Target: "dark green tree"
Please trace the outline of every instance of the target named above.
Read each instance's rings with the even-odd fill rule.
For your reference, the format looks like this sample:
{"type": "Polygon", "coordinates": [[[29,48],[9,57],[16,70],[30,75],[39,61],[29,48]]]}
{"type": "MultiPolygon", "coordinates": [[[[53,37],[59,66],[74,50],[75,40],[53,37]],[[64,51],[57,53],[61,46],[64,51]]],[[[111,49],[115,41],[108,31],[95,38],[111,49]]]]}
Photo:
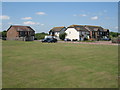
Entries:
{"type": "Polygon", "coordinates": [[[120,36],[120,33],[116,32],[110,32],[109,35],[110,33],[110,37],[118,37],[119,34],[120,36]]]}
{"type": "Polygon", "coordinates": [[[5,40],[6,40],[7,35],[7,31],[5,30],[3,31],[2,32],[2,39],[5,40]]]}
{"type": "Polygon", "coordinates": [[[60,35],[59,33],[59,38],[62,40],[64,40],[67,34],[65,33],[61,33],[60,35]]]}
{"type": "Polygon", "coordinates": [[[45,36],[49,34],[47,33],[41,32],[43,33],[36,33],[35,35],[35,39],[40,40],[40,39],[44,39],[45,36]]]}
{"type": "Polygon", "coordinates": [[[2,37],[6,37],[7,35],[7,31],[5,30],[3,31],[2,32],[2,37]]]}

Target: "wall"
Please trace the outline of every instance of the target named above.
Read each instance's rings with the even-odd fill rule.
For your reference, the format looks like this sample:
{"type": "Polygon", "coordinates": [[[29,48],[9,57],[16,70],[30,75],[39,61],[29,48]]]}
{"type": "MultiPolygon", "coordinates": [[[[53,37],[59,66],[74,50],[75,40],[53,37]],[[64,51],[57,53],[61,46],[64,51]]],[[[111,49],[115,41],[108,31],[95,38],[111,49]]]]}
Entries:
{"type": "Polygon", "coordinates": [[[64,32],[67,34],[66,38],[68,38],[72,40],[75,39],[79,40],[79,32],[74,28],[66,28],[68,29],[64,32]]]}
{"type": "Polygon", "coordinates": [[[17,36],[18,38],[18,32],[13,28],[15,27],[11,27],[7,32],[7,40],[15,40],[16,38],[17,36]]]}
{"type": "Polygon", "coordinates": [[[55,34],[58,38],[59,36],[59,32],[55,32],[55,34]]]}

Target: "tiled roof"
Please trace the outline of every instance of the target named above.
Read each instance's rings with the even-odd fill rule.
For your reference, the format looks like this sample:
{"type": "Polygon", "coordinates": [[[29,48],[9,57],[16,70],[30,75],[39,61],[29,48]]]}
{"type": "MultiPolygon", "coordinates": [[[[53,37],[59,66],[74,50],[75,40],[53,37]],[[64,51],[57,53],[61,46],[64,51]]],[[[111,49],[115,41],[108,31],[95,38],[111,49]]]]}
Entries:
{"type": "Polygon", "coordinates": [[[66,27],[55,27],[50,30],[52,31],[60,31],[64,28],[66,27]]]}
{"type": "Polygon", "coordinates": [[[9,29],[8,30],[12,27],[16,29],[18,31],[35,31],[29,26],[21,26],[15,25],[11,25],[9,29]]]}
{"type": "Polygon", "coordinates": [[[85,25],[71,25],[67,28],[74,28],[78,31],[87,31],[89,30],[85,28],[85,25]]]}
{"type": "Polygon", "coordinates": [[[108,31],[110,29],[104,29],[104,31],[108,31]]]}
{"type": "Polygon", "coordinates": [[[71,25],[67,28],[74,28],[78,31],[99,31],[97,30],[102,31],[107,31],[109,29],[105,29],[100,26],[87,25],[71,25]]]}
{"type": "Polygon", "coordinates": [[[99,31],[97,30],[103,31],[103,28],[100,26],[95,26],[89,25],[85,25],[85,27],[89,29],[91,31],[99,31]]]}

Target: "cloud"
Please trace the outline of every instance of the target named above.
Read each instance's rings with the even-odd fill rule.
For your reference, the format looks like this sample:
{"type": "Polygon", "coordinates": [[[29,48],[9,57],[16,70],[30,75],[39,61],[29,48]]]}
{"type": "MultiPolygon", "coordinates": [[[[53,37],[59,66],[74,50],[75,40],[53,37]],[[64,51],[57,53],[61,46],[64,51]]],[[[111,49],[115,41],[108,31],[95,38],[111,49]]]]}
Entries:
{"type": "Polygon", "coordinates": [[[23,24],[18,24],[20,23],[17,24],[17,23],[15,24],[13,25],[21,25],[23,24]]]}
{"type": "Polygon", "coordinates": [[[80,12],[85,12],[85,10],[80,10],[80,12]]]}
{"type": "Polygon", "coordinates": [[[25,25],[39,25],[43,26],[45,24],[40,24],[39,22],[27,21],[22,23],[25,25]]]}
{"type": "Polygon", "coordinates": [[[79,16],[84,16],[82,17],[88,16],[86,14],[82,14],[79,16]]]}
{"type": "Polygon", "coordinates": [[[0,19],[7,20],[11,19],[10,18],[9,16],[5,15],[1,16],[0,15],[0,19]]]}
{"type": "Polygon", "coordinates": [[[103,10],[104,13],[108,12],[106,11],[108,10],[103,10]]]}
{"type": "Polygon", "coordinates": [[[27,22],[23,22],[23,24],[28,25],[35,25],[37,23],[30,21],[25,21],[27,22]]]}
{"type": "Polygon", "coordinates": [[[111,18],[109,17],[105,17],[105,19],[109,20],[111,18]]]}
{"type": "Polygon", "coordinates": [[[25,17],[20,19],[24,20],[31,20],[33,18],[31,17],[25,17]]]}
{"type": "Polygon", "coordinates": [[[98,15],[101,16],[104,14],[101,12],[99,12],[98,15]]]}
{"type": "Polygon", "coordinates": [[[8,22],[8,24],[14,24],[12,22],[8,22]]]}
{"type": "Polygon", "coordinates": [[[88,15],[85,14],[81,14],[79,15],[75,14],[72,16],[80,16],[84,17],[88,15]]]}
{"type": "Polygon", "coordinates": [[[42,26],[44,26],[44,24],[39,24],[42,26]]]}
{"type": "Polygon", "coordinates": [[[44,12],[38,12],[35,14],[40,15],[46,15],[46,13],[44,12]]]}
{"type": "Polygon", "coordinates": [[[73,16],[77,16],[75,13],[73,16]]]}
{"type": "Polygon", "coordinates": [[[91,17],[91,20],[97,20],[98,18],[98,16],[93,16],[95,17],[91,17]]]}
{"type": "Polygon", "coordinates": [[[117,27],[113,27],[116,29],[118,29],[118,26],[115,26],[117,27]]]}

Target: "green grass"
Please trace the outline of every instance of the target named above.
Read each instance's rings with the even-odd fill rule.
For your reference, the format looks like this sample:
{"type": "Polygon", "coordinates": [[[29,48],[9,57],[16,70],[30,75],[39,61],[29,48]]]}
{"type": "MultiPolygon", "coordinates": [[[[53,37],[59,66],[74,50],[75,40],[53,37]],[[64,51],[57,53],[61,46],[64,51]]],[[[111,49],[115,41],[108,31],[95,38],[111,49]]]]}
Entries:
{"type": "Polygon", "coordinates": [[[43,43],[35,41],[33,42],[13,41],[3,41],[3,80],[2,82],[3,88],[114,88],[118,87],[117,81],[118,69],[118,54],[117,49],[118,51],[118,46],[108,45],[90,45],[84,44],[64,43],[43,43]]]}
{"type": "Polygon", "coordinates": [[[0,89],[2,89],[2,40],[0,38],[0,89]]]}

